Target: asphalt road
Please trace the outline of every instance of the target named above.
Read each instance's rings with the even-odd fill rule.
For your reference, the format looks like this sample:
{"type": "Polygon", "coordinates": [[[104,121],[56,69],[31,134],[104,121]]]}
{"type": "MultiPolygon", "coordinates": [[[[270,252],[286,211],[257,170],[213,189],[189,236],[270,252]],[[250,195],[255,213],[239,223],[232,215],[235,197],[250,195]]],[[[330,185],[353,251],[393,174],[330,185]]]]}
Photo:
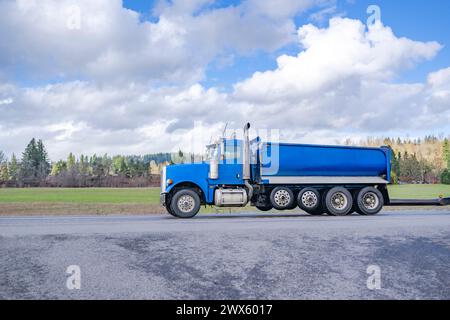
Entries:
{"type": "Polygon", "coordinates": [[[450,211],[433,211],[386,211],[375,217],[352,216],[348,217],[317,217],[302,215],[272,215],[250,214],[228,215],[202,215],[190,220],[180,220],[164,216],[0,217],[0,299],[266,299],[450,299],[450,211]],[[66,281],[74,278],[65,272],[70,265],[80,266],[80,279],[80,289],[68,289],[66,281]],[[366,284],[369,276],[371,285],[380,283],[381,288],[370,290],[366,284]]]}

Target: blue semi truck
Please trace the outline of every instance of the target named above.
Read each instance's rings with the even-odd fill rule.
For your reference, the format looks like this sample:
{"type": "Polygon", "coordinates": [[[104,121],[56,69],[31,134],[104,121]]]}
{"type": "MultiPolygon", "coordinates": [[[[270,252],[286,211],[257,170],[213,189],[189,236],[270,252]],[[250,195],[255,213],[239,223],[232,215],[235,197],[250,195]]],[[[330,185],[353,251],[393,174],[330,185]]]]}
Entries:
{"type": "Polygon", "coordinates": [[[161,203],[171,215],[180,218],[192,218],[198,213],[202,205],[214,205],[218,207],[243,207],[249,204],[261,211],[278,210],[291,210],[297,207],[312,215],[322,215],[343,216],[356,212],[362,215],[374,215],[380,212],[384,205],[448,205],[450,198],[430,200],[391,200],[386,186],[390,183],[391,159],[391,151],[389,147],[372,148],[360,147],[293,144],[264,142],[257,138],[250,141],[249,136],[250,123],[244,127],[244,140],[223,138],[207,147],[207,160],[198,163],[171,165],[164,168],[161,174],[161,203]]]}

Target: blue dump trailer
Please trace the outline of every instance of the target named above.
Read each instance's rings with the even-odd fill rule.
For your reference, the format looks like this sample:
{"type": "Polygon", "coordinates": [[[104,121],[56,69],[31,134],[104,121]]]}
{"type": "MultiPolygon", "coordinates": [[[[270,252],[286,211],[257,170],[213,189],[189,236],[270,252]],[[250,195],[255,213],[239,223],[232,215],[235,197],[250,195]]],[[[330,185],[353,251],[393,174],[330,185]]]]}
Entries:
{"type": "Polygon", "coordinates": [[[345,216],[356,212],[362,215],[374,215],[380,212],[384,205],[450,205],[450,198],[423,200],[390,200],[387,187],[390,182],[391,160],[391,151],[389,147],[371,148],[343,146],[331,146],[264,142],[259,139],[249,140],[250,123],[244,127],[244,140],[230,139],[223,138],[207,147],[208,158],[200,163],[171,165],[164,168],[161,175],[161,203],[171,215],[180,218],[190,218],[195,216],[203,205],[214,205],[218,207],[243,207],[249,204],[261,211],[278,210],[292,210],[298,207],[311,215],[345,216]]]}

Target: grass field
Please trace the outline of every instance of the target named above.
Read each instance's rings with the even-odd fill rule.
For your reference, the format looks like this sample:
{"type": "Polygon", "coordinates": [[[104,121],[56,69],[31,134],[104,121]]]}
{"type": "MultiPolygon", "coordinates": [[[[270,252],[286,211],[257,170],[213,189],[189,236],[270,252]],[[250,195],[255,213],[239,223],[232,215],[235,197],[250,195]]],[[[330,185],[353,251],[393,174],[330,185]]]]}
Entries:
{"type": "MultiPolygon", "coordinates": [[[[165,210],[159,206],[159,188],[31,188],[27,189],[4,188],[0,190],[0,215],[23,214],[112,214],[121,213],[138,214],[161,213],[165,210]]],[[[450,198],[450,185],[398,185],[389,187],[390,198],[415,198],[419,199],[436,198],[440,195],[450,198]]],[[[236,209],[221,209],[205,208],[201,212],[229,212],[236,211],[236,209]]]]}
{"type": "Polygon", "coordinates": [[[140,204],[159,204],[159,188],[31,188],[25,189],[5,188],[0,190],[0,203],[9,203],[13,202],[17,203],[36,202],[85,203],[127,204],[131,203],[140,204]]]}
{"type": "Polygon", "coordinates": [[[440,196],[446,197],[450,197],[450,185],[394,185],[389,187],[389,194],[392,199],[421,199],[436,198],[440,196]]]}

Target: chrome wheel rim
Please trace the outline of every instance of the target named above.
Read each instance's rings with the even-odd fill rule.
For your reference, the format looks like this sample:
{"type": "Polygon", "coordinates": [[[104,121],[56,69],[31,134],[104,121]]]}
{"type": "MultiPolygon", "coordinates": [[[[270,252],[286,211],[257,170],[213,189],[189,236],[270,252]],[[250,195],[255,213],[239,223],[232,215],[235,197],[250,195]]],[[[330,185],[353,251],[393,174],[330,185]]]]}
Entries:
{"type": "Polygon", "coordinates": [[[192,211],[194,209],[195,205],[195,201],[193,197],[189,195],[182,195],[184,196],[180,197],[177,203],[177,205],[180,211],[181,211],[184,213],[188,213],[192,211]]]}
{"type": "Polygon", "coordinates": [[[303,205],[308,208],[312,208],[316,206],[318,201],[317,195],[313,192],[311,191],[307,191],[303,193],[301,198],[302,202],[303,205]]]}
{"type": "Polygon", "coordinates": [[[346,195],[344,193],[340,192],[335,192],[331,197],[331,204],[334,209],[338,210],[342,210],[346,208],[348,203],[348,199],[346,195]]]}
{"type": "Polygon", "coordinates": [[[362,200],[363,200],[363,204],[366,209],[372,210],[377,208],[379,204],[379,199],[377,195],[373,192],[369,192],[365,193],[362,200]]]}
{"type": "Polygon", "coordinates": [[[286,206],[290,203],[291,197],[288,191],[284,190],[280,190],[275,193],[274,198],[276,204],[281,207],[285,207],[286,206]]]}

